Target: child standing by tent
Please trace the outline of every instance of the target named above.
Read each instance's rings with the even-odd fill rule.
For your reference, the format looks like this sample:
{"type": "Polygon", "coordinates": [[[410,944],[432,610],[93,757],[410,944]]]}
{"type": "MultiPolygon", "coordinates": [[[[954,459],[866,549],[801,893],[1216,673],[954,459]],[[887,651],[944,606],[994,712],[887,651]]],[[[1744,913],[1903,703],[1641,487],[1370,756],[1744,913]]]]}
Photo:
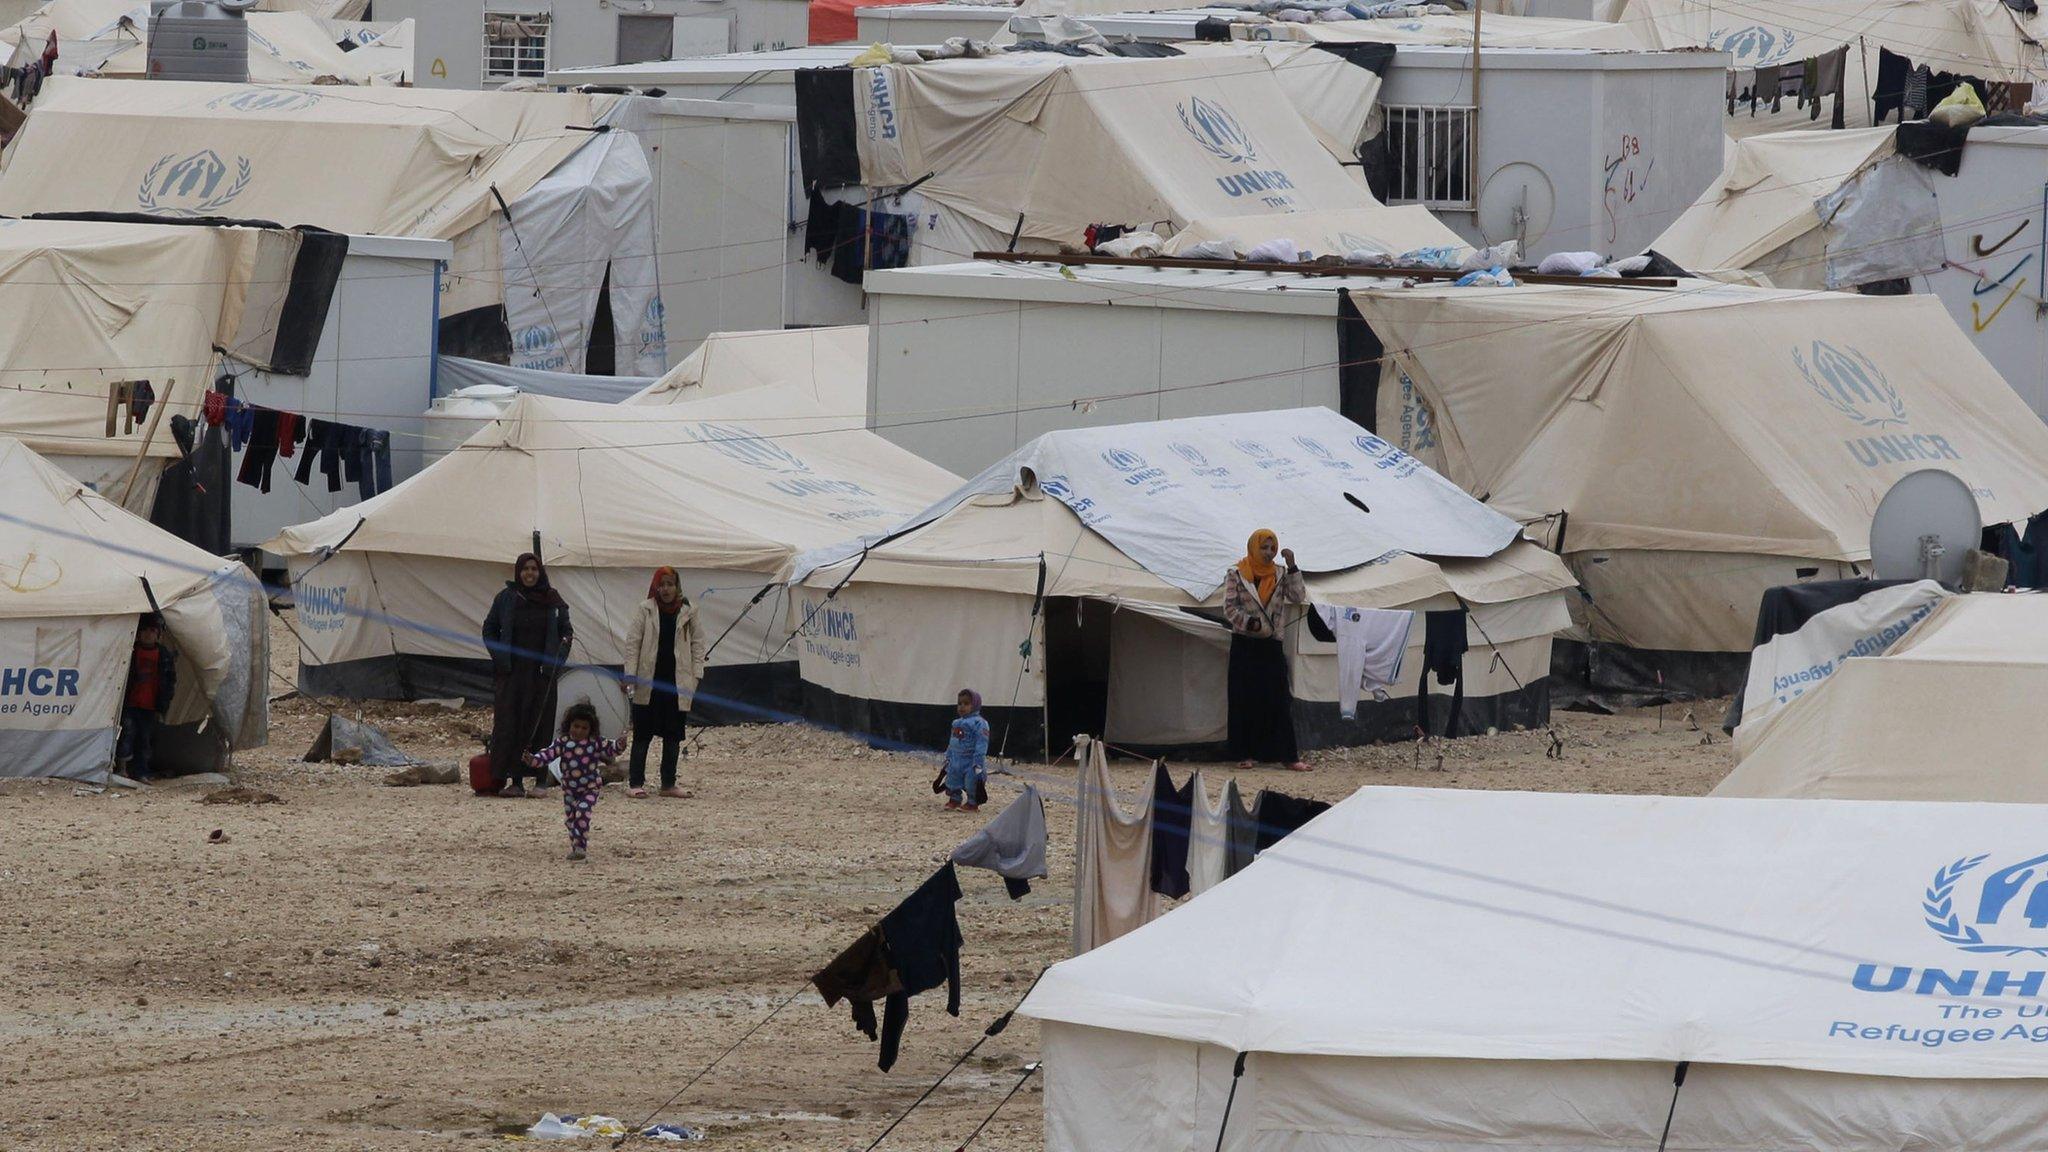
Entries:
{"type": "Polygon", "coordinates": [[[571,706],[565,714],[559,738],[540,750],[526,755],[527,764],[542,772],[550,761],[561,760],[565,821],[571,848],[567,858],[573,862],[585,859],[592,816],[602,783],[602,765],[613,762],[626,746],[625,739],[607,740],[601,738],[596,708],[586,701],[571,706]]]}
{"type": "Polygon", "coordinates": [[[945,762],[945,787],[948,798],[946,810],[977,811],[986,773],[986,755],[989,738],[989,724],[980,714],[982,697],[973,690],[963,689],[958,695],[955,720],[951,726],[945,762]]]}
{"type": "Polygon", "coordinates": [[[172,704],[176,685],[176,655],[161,642],[162,624],[160,617],[150,613],[139,619],[123,702],[122,722],[115,754],[123,774],[137,781],[149,781],[153,775],[153,753],[157,727],[172,704]]]}

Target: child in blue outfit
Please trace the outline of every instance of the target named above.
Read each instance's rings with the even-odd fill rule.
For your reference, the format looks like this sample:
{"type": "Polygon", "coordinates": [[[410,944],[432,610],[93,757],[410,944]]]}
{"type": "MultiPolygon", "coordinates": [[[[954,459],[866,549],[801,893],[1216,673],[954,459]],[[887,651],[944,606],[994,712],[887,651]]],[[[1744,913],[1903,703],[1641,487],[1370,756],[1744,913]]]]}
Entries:
{"type": "Polygon", "coordinates": [[[952,722],[946,754],[944,777],[948,810],[977,811],[979,806],[976,800],[978,787],[986,777],[986,755],[989,739],[989,724],[980,714],[982,697],[974,690],[962,690],[958,695],[956,719],[952,722]]]}

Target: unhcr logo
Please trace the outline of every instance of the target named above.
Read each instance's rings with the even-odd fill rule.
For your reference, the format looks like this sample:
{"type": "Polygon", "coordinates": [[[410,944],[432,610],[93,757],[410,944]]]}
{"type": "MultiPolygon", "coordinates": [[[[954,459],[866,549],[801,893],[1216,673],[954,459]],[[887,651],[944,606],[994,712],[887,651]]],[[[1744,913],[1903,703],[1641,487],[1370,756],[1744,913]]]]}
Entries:
{"type": "Polygon", "coordinates": [[[1190,465],[1198,469],[1208,467],[1208,461],[1205,455],[1192,445],[1182,442],[1174,442],[1169,445],[1170,450],[1190,465]]]}
{"type": "Polygon", "coordinates": [[[1152,481],[1164,479],[1166,475],[1163,469],[1150,466],[1144,457],[1124,449],[1113,448],[1103,452],[1100,457],[1111,467],[1124,474],[1122,478],[1126,484],[1135,487],[1144,485],[1152,481]]]}
{"type": "Polygon", "coordinates": [[[706,444],[731,460],[767,471],[787,473],[807,473],[812,470],[804,461],[782,446],[742,426],[716,423],[701,423],[688,428],[687,433],[696,442],[706,444]]]}
{"type": "Polygon", "coordinates": [[[1798,38],[1789,28],[1757,25],[1717,30],[1710,33],[1708,45],[1712,49],[1729,52],[1736,66],[1753,66],[1770,63],[1783,59],[1788,55],[1798,38]]]}
{"type": "Polygon", "coordinates": [[[1856,349],[1841,350],[1824,341],[1814,341],[1811,346],[1811,364],[1797,347],[1792,352],[1794,362],[1808,385],[1820,399],[1838,412],[1864,426],[1873,428],[1905,423],[1905,408],[1902,400],[1886,376],[1871,359],[1856,349]]]}
{"type": "Polygon", "coordinates": [[[1201,147],[1227,164],[1254,164],[1258,158],[1256,145],[1231,113],[1222,104],[1195,97],[1176,106],[1179,117],[1185,128],[1201,147]]]}
{"type": "Polygon", "coordinates": [[[285,89],[257,89],[215,98],[205,106],[212,110],[226,110],[250,113],[275,113],[304,111],[313,108],[323,101],[318,93],[296,91],[285,89]]]}
{"type": "Polygon", "coordinates": [[[142,211],[171,216],[203,216],[217,214],[246,190],[253,175],[253,166],[247,158],[237,156],[232,166],[217,153],[209,149],[181,157],[175,154],[164,155],[147,170],[138,189],[138,202],[142,211]]]}

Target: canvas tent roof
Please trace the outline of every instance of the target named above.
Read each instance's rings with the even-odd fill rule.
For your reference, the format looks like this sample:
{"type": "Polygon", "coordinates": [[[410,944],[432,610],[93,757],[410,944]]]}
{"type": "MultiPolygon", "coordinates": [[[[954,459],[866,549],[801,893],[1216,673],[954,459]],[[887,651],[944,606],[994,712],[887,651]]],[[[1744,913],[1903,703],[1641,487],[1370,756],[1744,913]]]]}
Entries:
{"type": "Polygon", "coordinates": [[[1780,132],[1728,142],[1722,176],[1650,246],[1691,272],[1716,279],[1753,279],[1787,288],[1820,281],[1819,254],[1782,255],[1784,248],[1823,226],[1815,205],[1856,176],[1895,155],[1895,128],[1780,132]]]}
{"type": "MultiPolygon", "coordinates": [[[[853,569],[854,581],[1011,592],[1055,596],[1081,596],[1187,606],[1219,601],[1222,575],[1254,528],[1271,526],[1297,554],[1319,602],[1385,607],[1409,606],[1453,594],[1474,603],[1499,603],[1573,586],[1558,558],[1520,539],[1515,526],[1327,409],[1303,409],[1045,433],[895,530],[853,569]],[[1343,494],[1358,496],[1374,512],[1358,513],[1343,494]],[[1291,494],[1276,501],[1273,484],[1291,494]]],[[[809,577],[813,585],[830,586],[848,575],[844,549],[805,557],[803,566],[831,564],[809,577]]]]}
{"type": "MultiPolygon", "coordinates": [[[[1390,212],[1341,168],[1294,108],[1263,52],[1247,51],[1232,56],[1210,52],[1167,59],[1075,58],[1045,52],[861,69],[852,112],[862,184],[879,188],[920,182],[917,194],[960,215],[992,236],[1019,235],[1033,243],[1080,244],[1091,222],[1143,223],[1166,235],[1204,218],[1258,214],[1308,214],[1327,211],[1390,212]]],[[[1460,244],[1454,233],[1423,215],[1393,213],[1414,247],[1460,244]]],[[[1303,236],[1318,251],[1338,250],[1334,237],[1303,236]]]]}
{"type": "Polygon", "coordinates": [[[2037,753],[2048,733],[2040,703],[2048,689],[2048,595],[1975,594],[1947,598],[1889,649],[1877,656],[1847,658],[1818,687],[1780,708],[1764,723],[1737,728],[1738,767],[1714,790],[1716,795],[1864,799],[2023,802],[2048,802],[2048,776],[2037,753]]]}
{"type": "MultiPolygon", "coordinates": [[[[294,233],[259,229],[69,221],[0,220],[0,433],[20,438],[42,453],[132,456],[142,450],[146,429],[122,424],[111,439],[105,433],[106,394],[113,382],[147,378],[162,397],[173,379],[180,387],[168,395],[169,413],[194,414],[219,362],[216,349],[233,349],[273,326],[300,238],[294,233]]],[[[176,444],[165,430],[145,450],[156,457],[178,456],[176,444]]]]}
{"type": "Polygon", "coordinates": [[[592,138],[572,127],[592,125],[615,98],[574,93],[492,93],[413,88],[348,89],[60,78],[49,81],[0,171],[0,213],[15,215],[56,211],[138,212],[178,217],[229,216],[313,225],[349,233],[453,239],[485,219],[499,195],[513,202],[592,138]]]}
{"type": "Polygon", "coordinates": [[[892,524],[957,484],[954,476],[822,410],[805,388],[776,385],[667,406],[596,404],[521,394],[500,418],[413,478],[368,501],[283,533],[265,549],[288,558],[334,549],[500,562],[529,549],[533,532],[541,532],[547,564],[578,567],[681,567],[779,573],[800,553],[892,524]]]}
{"type": "MultiPolygon", "coordinates": [[[[343,51],[320,17],[305,10],[255,10],[243,16],[250,38],[250,81],[257,83],[307,83],[327,75],[355,84],[396,84],[414,74],[410,51],[391,47],[409,41],[396,36],[367,50],[343,51]]],[[[24,41],[39,51],[53,30],[59,39],[58,74],[142,78],[148,72],[147,41],[150,5],[144,0],[52,0],[18,24],[0,31],[0,43],[10,51],[24,41]]]]}
{"type": "MultiPolygon", "coordinates": [[[[1938,1045],[1842,1036],[1833,1023],[1941,1025],[1929,997],[1878,995],[1855,986],[1859,964],[1952,970],[1986,965],[1929,926],[1922,893],[1961,856],[1985,865],[1950,883],[1959,905],[1974,909],[1997,868],[2038,858],[2038,809],[2033,806],[1818,802],[1365,788],[1290,835],[1224,884],[1138,930],[1049,970],[1020,1011],[1042,1021],[1088,1026],[1090,1042],[1113,1054],[1110,1031],[1215,1045],[1223,1051],[1219,1093],[1233,1052],[1351,1057],[1550,1062],[1504,1097],[1466,1096],[1452,1121],[1461,1133],[1500,1121],[1512,1127],[1492,1141],[1517,1148],[1543,1144],[1512,1101],[1559,1092],[1579,1060],[1656,1062],[1664,1095],[1631,1097],[1655,1133],[1676,1061],[1918,1078],[2037,1078],[2048,1074],[2048,1053],[2022,1029],[1938,1045]]],[[[2039,945],[2048,933],[2026,927],[2018,903],[1985,933],[1997,941],[2039,945]]],[[[1300,1081],[1325,1064],[1259,1061],[1261,1094],[1277,1079],[1300,1081]]],[[[1829,1125],[1790,1110],[1745,1116],[1753,1124],[1829,1125]]],[[[1048,1130],[1087,1120],[1063,1114],[1048,1088],[1048,1130]]],[[[1866,1147],[1843,1132],[1805,1147],[1866,1147]]]]}
{"type": "Polygon", "coordinates": [[[662,405],[686,403],[754,388],[783,385],[807,392],[822,415],[844,417],[850,427],[864,427],[867,413],[867,330],[863,325],[742,332],[714,333],[687,358],[626,403],[662,405]]]}
{"type": "Polygon", "coordinates": [[[2033,79],[2042,66],[2040,40],[2048,31],[2048,16],[2023,14],[1999,0],[1717,0],[1709,5],[1687,0],[1603,0],[1595,15],[1631,27],[1647,46],[1662,48],[1706,47],[1730,53],[1732,69],[1749,69],[1772,64],[1794,64],[1848,45],[1854,59],[1866,48],[1887,47],[1933,69],[2014,82],[2033,79]]]}
{"type": "Polygon", "coordinates": [[[1796,293],[1683,280],[1676,290],[1626,290],[1590,287],[1354,289],[1351,297],[1427,407],[1448,477],[1523,523],[1567,512],[1570,550],[1632,549],[1751,553],[1842,560],[1867,559],[1870,516],[1894,480],[1929,464],[1951,470],[1975,488],[1987,524],[2021,521],[2048,504],[2048,432],[1931,297],[1796,293]]]}
{"type": "MultiPolygon", "coordinates": [[[[1377,42],[1399,45],[1469,47],[1472,39],[1472,20],[1468,12],[1305,24],[1282,21],[1263,22],[1234,29],[1234,35],[1331,43],[1377,42]]],[[[1480,42],[1482,48],[1571,48],[1607,51],[1643,51],[1659,46],[1646,42],[1632,24],[1508,15],[1488,12],[1481,21],[1480,42]]]]}

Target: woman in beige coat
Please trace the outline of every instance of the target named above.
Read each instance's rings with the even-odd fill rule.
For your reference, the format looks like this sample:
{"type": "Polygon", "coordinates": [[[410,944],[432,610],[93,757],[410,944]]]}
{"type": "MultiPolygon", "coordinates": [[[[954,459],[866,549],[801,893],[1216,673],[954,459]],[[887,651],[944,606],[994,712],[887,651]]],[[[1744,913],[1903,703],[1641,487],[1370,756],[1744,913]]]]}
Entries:
{"type": "Polygon", "coordinates": [[[677,784],[677,766],[685,735],[688,714],[704,668],[705,646],[699,620],[693,604],[681,593],[677,571],[667,566],[657,569],[650,584],[648,597],[633,615],[626,638],[622,686],[632,701],[632,739],[627,796],[645,799],[645,767],[651,743],[658,736],[663,742],[660,770],[663,797],[682,797],[677,784]]]}

